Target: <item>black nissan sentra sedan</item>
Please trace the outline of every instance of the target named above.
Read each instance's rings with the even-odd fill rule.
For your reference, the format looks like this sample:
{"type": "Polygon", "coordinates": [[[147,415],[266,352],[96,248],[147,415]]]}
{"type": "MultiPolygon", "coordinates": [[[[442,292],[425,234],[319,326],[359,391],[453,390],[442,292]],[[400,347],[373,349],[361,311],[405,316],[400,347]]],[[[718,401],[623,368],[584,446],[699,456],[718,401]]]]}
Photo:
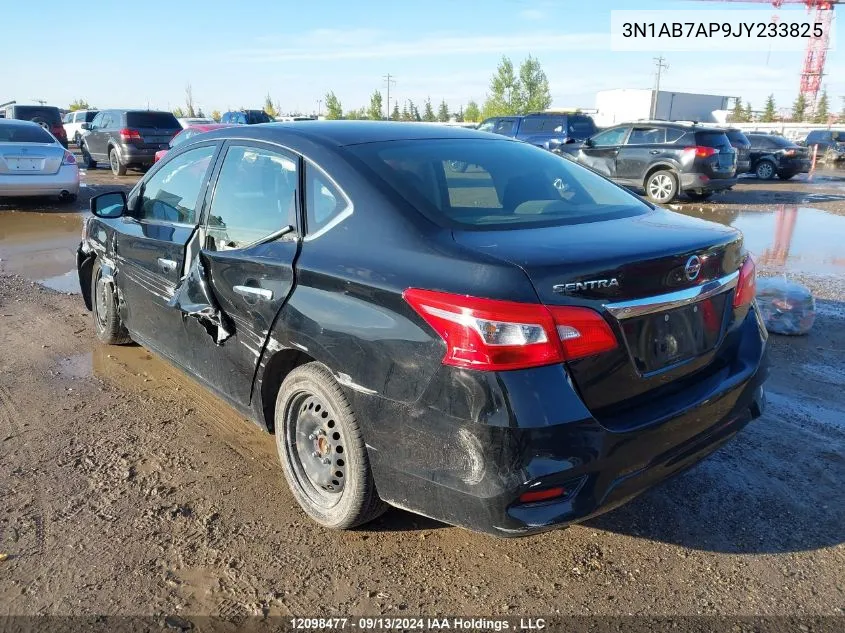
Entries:
{"type": "Polygon", "coordinates": [[[606,511],[707,456],[763,411],[766,336],[755,302],[755,268],[737,230],[658,209],[579,164],[527,144],[486,133],[440,126],[379,122],[307,122],[235,127],[198,135],[153,167],[128,195],[107,192],[94,198],[77,260],[82,291],[101,342],[119,344],[133,340],[161,354],[275,435],[283,471],[296,500],[315,521],[330,528],[350,528],[370,521],[391,505],[464,527],[503,536],[524,535],[566,525],[606,511]]]}

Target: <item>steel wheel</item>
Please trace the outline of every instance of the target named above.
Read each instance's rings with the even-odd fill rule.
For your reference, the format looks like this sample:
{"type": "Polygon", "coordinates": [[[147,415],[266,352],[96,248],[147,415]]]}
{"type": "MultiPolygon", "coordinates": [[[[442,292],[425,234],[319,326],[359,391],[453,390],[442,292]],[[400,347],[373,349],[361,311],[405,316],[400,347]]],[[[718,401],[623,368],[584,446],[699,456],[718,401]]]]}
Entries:
{"type": "Polygon", "coordinates": [[[109,159],[110,167],[114,175],[119,175],[120,166],[119,159],[116,152],[113,149],[109,154],[109,159]]]}
{"type": "Polygon", "coordinates": [[[101,271],[97,270],[97,279],[95,285],[94,310],[98,326],[102,330],[106,329],[109,316],[109,306],[110,294],[107,282],[103,278],[101,271]]]}
{"type": "Polygon", "coordinates": [[[648,197],[657,202],[667,202],[673,198],[675,193],[675,183],[671,175],[666,172],[658,172],[649,179],[647,187],[648,197]]]}
{"type": "Polygon", "coordinates": [[[346,478],[345,443],[342,430],[335,420],[336,414],[322,398],[308,391],[300,391],[291,398],[286,414],[289,421],[287,431],[289,456],[297,481],[312,503],[327,509],[332,507],[338,503],[343,492],[346,478]]]}

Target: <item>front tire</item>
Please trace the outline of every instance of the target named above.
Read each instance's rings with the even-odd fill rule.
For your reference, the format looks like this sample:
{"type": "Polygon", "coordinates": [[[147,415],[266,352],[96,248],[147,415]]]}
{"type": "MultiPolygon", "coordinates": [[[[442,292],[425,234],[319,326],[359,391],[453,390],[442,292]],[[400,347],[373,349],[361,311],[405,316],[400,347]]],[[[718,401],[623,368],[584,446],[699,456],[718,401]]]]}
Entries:
{"type": "Polygon", "coordinates": [[[131,338],[120,317],[113,284],[104,279],[99,258],[93,264],[91,279],[91,296],[96,336],[101,342],[106,344],[121,345],[131,342],[131,338]]]}
{"type": "Polygon", "coordinates": [[[775,165],[771,161],[766,160],[759,162],[754,172],[759,180],[769,180],[775,177],[776,171],[775,165]]]}
{"type": "Polygon", "coordinates": [[[650,201],[659,204],[665,204],[670,202],[677,196],[678,190],[678,182],[675,176],[671,171],[665,170],[659,170],[650,175],[646,180],[644,187],[647,196],[650,201]]]}
{"type": "Polygon", "coordinates": [[[121,163],[120,158],[118,151],[113,147],[109,152],[109,161],[112,172],[115,176],[122,176],[126,175],[127,171],[127,167],[121,163]]]}
{"type": "Polygon", "coordinates": [[[388,507],[378,497],[361,431],[351,407],[339,385],[324,365],[313,362],[294,369],[284,380],[277,395],[275,419],[275,435],[277,448],[287,482],[296,500],[305,512],[319,524],[332,529],[350,529],[379,517],[388,507]]]}
{"type": "Polygon", "coordinates": [[[88,169],[96,169],[97,165],[97,161],[92,158],[88,150],[83,141],[80,141],[80,152],[82,156],[83,160],[85,164],[88,169]]]}

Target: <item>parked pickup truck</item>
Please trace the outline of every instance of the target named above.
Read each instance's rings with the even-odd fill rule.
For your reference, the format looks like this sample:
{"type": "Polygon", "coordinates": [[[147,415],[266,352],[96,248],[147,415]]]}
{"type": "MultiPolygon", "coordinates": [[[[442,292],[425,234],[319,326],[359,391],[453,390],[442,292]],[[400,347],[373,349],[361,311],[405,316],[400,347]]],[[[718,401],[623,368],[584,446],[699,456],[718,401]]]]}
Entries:
{"type": "Polygon", "coordinates": [[[479,125],[478,129],[518,139],[551,151],[567,153],[575,153],[582,142],[593,135],[598,131],[593,119],[589,115],[578,112],[567,112],[565,113],[538,113],[516,116],[504,116],[488,118],[479,125]]]}

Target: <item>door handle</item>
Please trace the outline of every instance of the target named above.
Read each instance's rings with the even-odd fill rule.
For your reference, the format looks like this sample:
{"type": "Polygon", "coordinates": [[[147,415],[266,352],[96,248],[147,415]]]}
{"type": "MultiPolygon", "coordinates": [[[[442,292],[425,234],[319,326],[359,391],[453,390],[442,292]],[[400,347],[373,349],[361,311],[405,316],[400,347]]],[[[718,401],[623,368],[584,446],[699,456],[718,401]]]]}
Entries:
{"type": "Polygon", "coordinates": [[[256,298],[268,301],[272,300],[273,296],[273,292],[270,289],[258,288],[250,286],[237,285],[233,287],[233,291],[239,295],[249,299],[254,299],[256,298]]]}
{"type": "Polygon", "coordinates": [[[177,262],[176,261],[163,258],[158,258],[157,261],[159,267],[161,271],[165,273],[169,273],[175,271],[177,266],[177,262]]]}
{"type": "Polygon", "coordinates": [[[660,153],[660,150],[653,149],[655,150],[650,150],[649,154],[655,155],[660,153]]]}

